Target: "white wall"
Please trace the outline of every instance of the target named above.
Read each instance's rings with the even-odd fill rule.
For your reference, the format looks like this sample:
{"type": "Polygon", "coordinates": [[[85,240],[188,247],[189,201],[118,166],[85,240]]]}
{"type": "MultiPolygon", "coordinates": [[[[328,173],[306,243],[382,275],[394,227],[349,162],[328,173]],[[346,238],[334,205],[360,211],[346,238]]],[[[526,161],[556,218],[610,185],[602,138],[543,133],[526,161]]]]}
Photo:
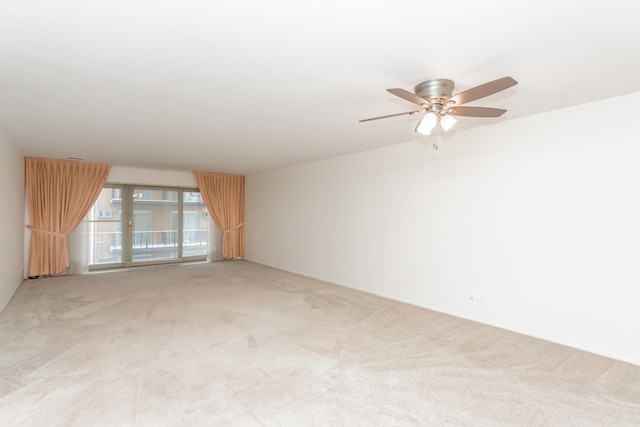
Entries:
{"type": "Polygon", "coordinates": [[[193,172],[175,171],[170,171],[150,169],[136,168],[117,166],[113,165],[107,180],[108,183],[119,184],[133,184],[138,185],[163,186],[193,188],[197,188],[197,184],[193,172]]]}
{"type": "Polygon", "coordinates": [[[24,185],[24,158],[16,146],[0,133],[0,191],[3,207],[0,211],[0,233],[2,240],[0,247],[0,311],[4,308],[23,279],[23,268],[24,233],[25,227],[24,214],[25,210],[24,185]]]}
{"type": "Polygon", "coordinates": [[[640,93],[453,133],[437,153],[426,143],[414,142],[248,176],[246,182],[247,259],[373,293],[635,363],[640,365],[640,311],[637,297],[640,291],[640,122],[635,118],[640,93]]]}

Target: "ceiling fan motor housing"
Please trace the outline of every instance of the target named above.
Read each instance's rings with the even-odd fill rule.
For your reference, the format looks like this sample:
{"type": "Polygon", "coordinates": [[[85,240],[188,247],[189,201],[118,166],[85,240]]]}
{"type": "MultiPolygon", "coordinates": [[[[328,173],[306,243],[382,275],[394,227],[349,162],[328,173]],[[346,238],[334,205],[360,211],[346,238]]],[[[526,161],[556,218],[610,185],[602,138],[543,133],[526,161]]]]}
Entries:
{"type": "Polygon", "coordinates": [[[418,84],[415,87],[414,93],[419,96],[426,99],[435,98],[442,98],[447,99],[451,97],[454,89],[454,81],[447,79],[437,79],[433,80],[429,80],[418,84]]]}

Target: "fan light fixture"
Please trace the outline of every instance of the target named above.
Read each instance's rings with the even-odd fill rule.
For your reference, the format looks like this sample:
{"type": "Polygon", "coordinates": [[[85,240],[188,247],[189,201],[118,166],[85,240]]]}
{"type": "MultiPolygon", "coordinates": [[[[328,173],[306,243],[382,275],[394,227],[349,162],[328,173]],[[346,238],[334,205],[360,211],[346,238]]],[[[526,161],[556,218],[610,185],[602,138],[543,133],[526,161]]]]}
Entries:
{"type": "Polygon", "coordinates": [[[454,117],[447,115],[438,116],[435,112],[427,112],[419,122],[415,130],[419,133],[428,136],[436,127],[438,123],[445,132],[451,129],[457,122],[457,121],[454,117]]]}
{"type": "Polygon", "coordinates": [[[424,135],[429,135],[436,126],[438,121],[436,114],[432,112],[428,112],[430,113],[425,114],[416,127],[416,131],[424,135]]]}
{"type": "Polygon", "coordinates": [[[449,130],[457,123],[457,118],[456,120],[453,116],[445,115],[440,119],[441,128],[442,127],[445,132],[449,130]]]}

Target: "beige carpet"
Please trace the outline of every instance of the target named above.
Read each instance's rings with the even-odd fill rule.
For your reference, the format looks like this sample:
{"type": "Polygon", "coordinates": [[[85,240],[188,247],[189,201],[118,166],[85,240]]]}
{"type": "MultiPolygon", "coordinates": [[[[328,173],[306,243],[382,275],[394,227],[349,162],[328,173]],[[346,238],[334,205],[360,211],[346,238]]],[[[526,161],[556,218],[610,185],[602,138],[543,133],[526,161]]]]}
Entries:
{"type": "Polygon", "coordinates": [[[640,368],[580,351],[247,262],[238,262],[166,266],[109,273],[25,281],[0,317],[0,426],[7,426],[394,426],[640,426],[640,368]]]}

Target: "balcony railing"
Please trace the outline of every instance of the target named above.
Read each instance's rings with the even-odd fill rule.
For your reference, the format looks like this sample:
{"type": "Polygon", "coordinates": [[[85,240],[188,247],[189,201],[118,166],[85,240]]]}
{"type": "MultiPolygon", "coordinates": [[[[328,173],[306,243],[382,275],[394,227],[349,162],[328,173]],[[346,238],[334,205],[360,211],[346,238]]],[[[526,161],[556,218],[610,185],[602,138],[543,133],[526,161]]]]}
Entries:
{"type": "MultiPolygon", "coordinates": [[[[179,239],[178,230],[153,230],[151,231],[133,231],[132,246],[134,259],[176,258],[179,239]]],[[[122,244],[122,233],[118,231],[101,232],[89,233],[89,241],[92,248],[91,264],[98,264],[112,262],[121,262],[122,244]]],[[[183,231],[183,256],[203,255],[207,253],[208,243],[208,229],[189,229],[183,231]]]]}

